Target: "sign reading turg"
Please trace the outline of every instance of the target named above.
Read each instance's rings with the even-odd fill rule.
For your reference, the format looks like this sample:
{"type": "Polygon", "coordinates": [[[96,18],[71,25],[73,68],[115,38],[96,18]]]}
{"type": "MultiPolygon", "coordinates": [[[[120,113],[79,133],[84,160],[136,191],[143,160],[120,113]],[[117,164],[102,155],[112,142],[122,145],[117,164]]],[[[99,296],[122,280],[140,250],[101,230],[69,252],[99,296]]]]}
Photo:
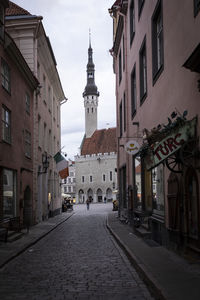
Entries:
{"type": "Polygon", "coordinates": [[[166,137],[160,142],[155,144],[150,153],[145,157],[145,161],[147,169],[149,170],[157,166],[158,165],[171,155],[180,149],[184,143],[195,136],[196,117],[192,120],[187,122],[183,126],[176,129],[171,131],[173,132],[166,137]]]}

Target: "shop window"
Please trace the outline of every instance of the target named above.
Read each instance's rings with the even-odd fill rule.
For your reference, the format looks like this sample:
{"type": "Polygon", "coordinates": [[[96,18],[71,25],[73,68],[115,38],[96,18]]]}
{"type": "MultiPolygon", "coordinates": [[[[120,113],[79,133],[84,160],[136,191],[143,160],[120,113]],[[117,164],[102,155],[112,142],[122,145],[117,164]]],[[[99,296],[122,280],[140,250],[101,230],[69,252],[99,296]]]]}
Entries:
{"type": "Polygon", "coordinates": [[[152,211],[152,180],[151,171],[148,171],[145,167],[144,169],[144,176],[145,192],[145,210],[148,211],[152,211]]]}
{"type": "Polygon", "coordinates": [[[15,217],[16,215],[16,174],[14,171],[6,169],[4,169],[3,172],[3,176],[4,180],[3,185],[3,217],[15,217]]]}
{"type": "Polygon", "coordinates": [[[164,209],[164,177],[163,166],[161,163],[160,165],[153,169],[152,172],[152,183],[153,201],[153,210],[155,210],[157,214],[158,213],[163,215],[164,209]]]}
{"type": "Polygon", "coordinates": [[[163,69],[164,62],[163,45],[163,28],[162,9],[162,1],[159,1],[154,13],[152,17],[152,58],[153,84],[157,80],[163,69]]]}
{"type": "Polygon", "coordinates": [[[140,72],[140,103],[142,104],[145,99],[147,95],[147,68],[146,51],[146,38],[145,38],[142,44],[139,54],[140,72]]]}
{"type": "Polygon", "coordinates": [[[128,198],[127,200],[126,189],[126,166],[123,166],[120,170],[119,175],[119,179],[120,183],[119,181],[120,193],[120,203],[121,203],[123,208],[127,208],[127,204],[128,204],[127,202],[128,198]]]}
{"type": "Polygon", "coordinates": [[[141,162],[140,158],[135,158],[134,162],[134,166],[135,170],[134,169],[135,177],[135,203],[134,207],[139,210],[142,210],[142,184],[141,167],[141,162]]]}

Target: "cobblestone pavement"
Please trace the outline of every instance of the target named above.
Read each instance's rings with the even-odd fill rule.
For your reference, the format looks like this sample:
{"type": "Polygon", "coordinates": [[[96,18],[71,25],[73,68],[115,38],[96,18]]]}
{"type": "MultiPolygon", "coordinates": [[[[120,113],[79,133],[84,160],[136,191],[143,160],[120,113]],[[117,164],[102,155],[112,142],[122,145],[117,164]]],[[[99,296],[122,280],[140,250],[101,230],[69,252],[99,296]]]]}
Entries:
{"type": "Polygon", "coordinates": [[[133,299],[137,300],[148,299],[153,299],[144,284],[135,271],[122,251],[110,235],[106,227],[106,214],[112,210],[111,204],[92,204],[87,212],[85,205],[79,205],[75,206],[75,214],[32,247],[5,266],[0,272],[0,300],[9,300],[49,300],[54,299],[58,300],[67,299],[116,300],[133,299]]]}

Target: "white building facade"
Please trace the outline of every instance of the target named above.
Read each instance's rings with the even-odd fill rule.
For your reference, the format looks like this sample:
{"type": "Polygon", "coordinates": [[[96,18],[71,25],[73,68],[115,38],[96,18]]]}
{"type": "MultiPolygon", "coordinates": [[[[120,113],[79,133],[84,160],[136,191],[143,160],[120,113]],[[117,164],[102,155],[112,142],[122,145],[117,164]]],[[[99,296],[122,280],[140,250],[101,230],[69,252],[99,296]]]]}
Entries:
{"type": "Polygon", "coordinates": [[[116,167],[117,156],[116,151],[116,128],[113,128],[97,130],[97,123],[98,103],[99,93],[95,84],[95,66],[93,62],[93,52],[90,41],[88,51],[87,78],[87,83],[83,94],[85,111],[85,134],[80,148],[80,155],[75,156],[76,176],[76,203],[85,203],[88,198],[93,203],[111,201],[116,199],[117,180],[116,167]]]}

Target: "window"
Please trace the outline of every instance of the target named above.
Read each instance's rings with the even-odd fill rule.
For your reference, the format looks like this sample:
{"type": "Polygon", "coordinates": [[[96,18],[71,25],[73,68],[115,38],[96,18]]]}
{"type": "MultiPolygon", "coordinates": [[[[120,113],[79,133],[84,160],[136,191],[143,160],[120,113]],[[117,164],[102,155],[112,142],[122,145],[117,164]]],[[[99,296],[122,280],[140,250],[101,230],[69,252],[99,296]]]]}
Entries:
{"type": "Polygon", "coordinates": [[[91,183],[93,180],[93,179],[91,175],[90,175],[89,179],[91,183]]]}
{"type": "Polygon", "coordinates": [[[198,13],[199,13],[200,9],[200,0],[194,0],[194,16],[195,18],[198,13]]]}
{"type": "Polygon", "coordinates": [[[122,124],[122,102],[120,103],[119,112],[119,118],[120,132],[120,138],[122,135],[122,127],[123,129],[122,124]]]}
{"type": "Polygon", "coordinates": [[[133,118],[136,112],[136,73],[135,68],[136,70],[135,65],[134,67],[131,74],[131,110],[132,118],[133,118]]]}
{"type": "Polygon", "coordinates": [[[140,61],[139,59],[140,65],[140,103],[142,104],[145,99],[145,98],[147,95],[147,72],[146,55],[146,39],[144,39],[142,46],[140,50],[140,55],[139,53],[140,61]]]}
{"type": "Polygon", "coordinates": [[[123,37],[123,72],[125,69],[125,43],[124,34],[123,37]]]}
{"type": "Polygon", "coordinates": [[[153,201],[153,209],[157,211],[155,212],[158,214],[163,214],[164,210],[164,169],[162,164],[160,164],[160,165],[153,169],[152,168],[151,174],[152,172],[151,178],[152,176],[152,183],[153,201]]]}
{"type": "Polygon", "coordinates": [[[74,172],[70,171],[69,174],[70,177],[73,177],[74,176],[74,172]]]}
{"type": "Polygon", "coordinates": [[[114,180],[113,179],[113,175],[111,170],[110,172],[110,181],[114,180]]]}
{"type": "Polygon", "coordinates": [[[121,50],[120,48],[119,59],[119,84],[120,84],[122,77],[122,59],[121,54],[121,50]]]}
{"type": "Polygon", "coordinates": [[[155,9],[154,13],[152,17],[152,61],[153,69],[152,67],[153,77],[153,83],[155,83],[163,69],[164,60],[163,49],[163,28],[162,13],[161,8],[162,10],[162,1],[159,1],[158,4],[155,9]]]}
{"type": "Polygon", "coordinates": [[[7,142],[10,143],[11,143],[11,113],[7,108],[3,107],[2,108],[2,139],[7,142]]]}
{"type": "Polygon", "coordinates": [[[144,4],[145,0],[138,0],[138,16],[140,17],[144,4]]]}
{"type": "Polygon", "coordinates": [[[134,4],[134,0],[132,0],[130,6],[129,17],[130,21],[129,19],[130,23],[129,21],[130,25],[130,43],[131,45],[135,34],[135,11],[134,4]]]}
{"type": "Polygon", "coordinates": [[[4,8],[1,4],[0,6],[0,38],[3,39],[4,39],[4,8]]]}
{"type": "Polygon", "coordinates": [[[3,169],[3,177],[4,179],[7,178],[7,181],[3,183],[3,216],[4,218],[9,217],[15,217],[16,215],[16,172],[8,169],[3,169]]]}
{"type": "Polygon", "coordinates": [[[106,181],[106,177],[104,173],[103,175],[103,181],[105,182],[106,181]]]}
{"type": "Polygon", "coordinates": [[[46,103],[46,78],[44,74],[43,77],[43,99],[46,103]]]}
{"type": "Polygon", "coordinates": [[[25,97],[25,101],[26,111],[29,115],[30,113],[30,98],[29,94],[26,93],[25,97]]]}
{"type": "Polygon", "coordinates": [[[82,183],[84,183],[84,176],[82,176],[82,183]]]}
{"type": "Polygon", "coordinates": [[[25,156],[29,158],[31,158],[31,133],[29,131],[25,130],[25,156]]]}
{"type": "Polygon", "coordinates": [[[124,92],[123,102],[123,106],[124,120],[124,133],[126,130],[126,99],[125,94],[124,92]]]}
{"type": "Polygon", "coordinates": [[[135,205],[134,205],[136,209],[141,210],[142,210],[142,190],[141,185],[142,187],[142,181],[141,162],[140,158],[135,158],[134,161],[135,165],[134,165],[135,183],[135,205]]]}
{"type": "Polygon", "coordinates": [[[1,73],[2,81],[2,85],[9,93],[11,89],[10,84],[10,69],[7,63],[2,59],[1,62],[1,73]]]}

